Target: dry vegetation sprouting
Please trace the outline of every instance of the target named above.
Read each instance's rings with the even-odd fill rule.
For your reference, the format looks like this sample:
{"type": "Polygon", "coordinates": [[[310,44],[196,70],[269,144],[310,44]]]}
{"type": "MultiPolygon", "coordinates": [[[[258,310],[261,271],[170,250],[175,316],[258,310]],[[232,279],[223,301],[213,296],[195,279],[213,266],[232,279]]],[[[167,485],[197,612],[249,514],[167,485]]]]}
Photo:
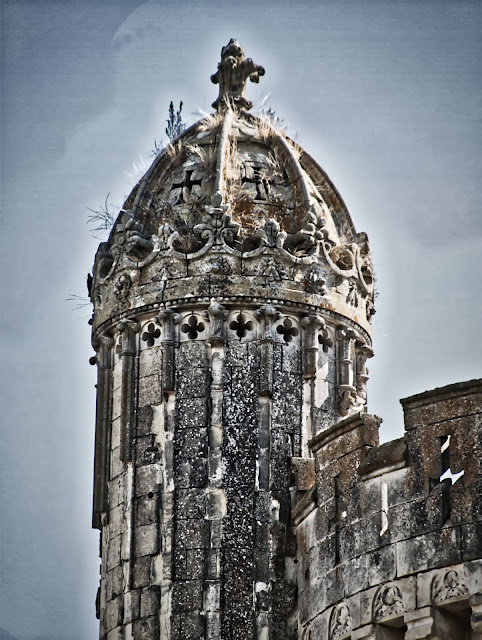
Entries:
{"type": "Polygon", "coordinates": [[[169,161],[171,167],[176,168],[181,166],[186,157],[185,148],[181,141],[175,141],[170,143],[166,149],[166,155],[169,161]]]}
{"type": "Polygon", "coordinates": [[[198,128],[199,132],[208,132],[214,134],[218,133],[221,129],[224,118],[222,113],[216,112],[212,114],[205,114],[203,118],[199,123],[198,128]]]}
{"type": "Polygon", "coordinates": [[[201,162],[203,172],[206,174],[206,177],[210,177],[214,171],[216,166],[216,149],[214,145],[210,145],[209,147],[201,147],[200,145],[188,144],[186,146],[186,154],[196,156],[201,162]]]}

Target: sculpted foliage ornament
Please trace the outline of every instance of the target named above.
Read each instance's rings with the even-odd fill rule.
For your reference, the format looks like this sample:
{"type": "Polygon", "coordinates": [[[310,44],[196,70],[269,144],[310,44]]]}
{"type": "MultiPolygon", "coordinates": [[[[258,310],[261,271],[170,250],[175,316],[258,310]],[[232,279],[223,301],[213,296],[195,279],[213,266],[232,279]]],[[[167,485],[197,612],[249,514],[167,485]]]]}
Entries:
{"type": "Polygon", "coordinates": [[[332,613],[330,623],[330,640],[337,640],[345,638],[350,634],[352,627],[352,621],[350,612],[348,606],[343,602],[335,607],[332,613]]]}
{"type": "Polygon", "coordinates": [[[440,604],[448,600],[467,597],[470,594],[468,588],[458,570],[451,569],[442,574],[438,574],[434,579],[432,585],[432,599],[435,604],[440,604]]]}
{"type": "Polygon", "coordinates": [[[389,584],[381,587],[378,591],[374,599],[373,610],[374,619],[377,621],[393,617],[404,611],[404,608],[401,591],[395,584],[389,584]]]}

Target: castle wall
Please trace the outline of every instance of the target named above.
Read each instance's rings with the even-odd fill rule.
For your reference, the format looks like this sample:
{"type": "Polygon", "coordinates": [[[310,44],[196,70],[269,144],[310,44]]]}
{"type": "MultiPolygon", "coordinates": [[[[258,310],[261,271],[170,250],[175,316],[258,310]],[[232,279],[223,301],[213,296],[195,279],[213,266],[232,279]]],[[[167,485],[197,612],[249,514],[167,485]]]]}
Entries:
{"type": "Polygon", "coordinates": [[[448,386],[402,400],[406,432],[404,438],[378,446],[378,418],[361,413],[340,421],[311,440],[310,446],[315,458],[316,482],[303,496],[292,513],[297,533],[297,561],[299,597],[298,620],[303,640],[333,640],[337,638],[411,640],[426,638],[443,640],[480,638],[482,630],[482,531],[480,506],[481,470],[480,450],[482,435],[482,384],[480,380],[448,386]]]}

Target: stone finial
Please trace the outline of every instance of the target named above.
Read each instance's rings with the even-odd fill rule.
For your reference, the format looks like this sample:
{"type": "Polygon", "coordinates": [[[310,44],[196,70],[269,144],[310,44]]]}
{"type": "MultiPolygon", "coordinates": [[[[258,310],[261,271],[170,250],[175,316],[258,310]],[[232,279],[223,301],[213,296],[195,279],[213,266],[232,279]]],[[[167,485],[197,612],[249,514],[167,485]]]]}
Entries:
{"type": "Polygon", "coordinates": [[[227,45],[221,49],[221,61],[218,65],[218,69],[216,73],[211,76],[211,81],[215,84],[219,84],[219,96],[212,105],[216,110],[220,111],[225,109],[230,106],[248,110],[252,108],[252,103],[245,97],[246,83],[248,78],[253,82],[259,83],[259,77],[264,75],[265,71],[263,67],[254,63],[252,59],[246,58],[243,49],[236,39],[231,39],[227,45]]]}

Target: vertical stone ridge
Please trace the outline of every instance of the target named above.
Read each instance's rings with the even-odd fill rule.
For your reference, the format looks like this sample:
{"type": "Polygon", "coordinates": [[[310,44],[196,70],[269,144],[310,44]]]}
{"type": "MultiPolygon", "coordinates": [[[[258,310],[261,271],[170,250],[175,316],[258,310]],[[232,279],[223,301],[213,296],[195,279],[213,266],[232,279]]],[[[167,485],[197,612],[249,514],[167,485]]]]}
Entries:
{"type": "Polygon", "coordinates": [[[204,585],[204,608],[206,616],[206,640],[216,640],[220,639],[221,623],[221,569],[220,562],[222,527],[222,521],[226,513],[226,497],[222,482],[223,411],[224,364],[225,352],[224,341],[218,332],[216,340],[211,339],[208,349],[208,358],[210,374],[210,411],[208,427],[208,483],[206,493],[206,518],[209,523],[209,539],[206,551],[206,571],[204,585]]]}
{"type": "Polygon", "coordinates": [[[136,378],[135,373],[135,369],[137,350],[136,334],[139,332],[140,326],[137,321],[129,320],[124,320],[117,325],[118,330],[122,335],[122,375],[121,408],[121,459],[125,462],[132,460],[132,451],[131,451],[135,417],[136,378]]]}
{"type": "Polygon", "coordinates": [[[111,417],[112,395],[112,354],[113,338],[108,335],[102,335],[97,342],[98,355],[91,359],[92,365],[95,361],[98,365],[97,382],[96,427],[94,462],[94,485],[93,508],[93,527],[101,529],[101,514],[107,511],[107,489],[109,438],[109,429],[111,417]]]}

